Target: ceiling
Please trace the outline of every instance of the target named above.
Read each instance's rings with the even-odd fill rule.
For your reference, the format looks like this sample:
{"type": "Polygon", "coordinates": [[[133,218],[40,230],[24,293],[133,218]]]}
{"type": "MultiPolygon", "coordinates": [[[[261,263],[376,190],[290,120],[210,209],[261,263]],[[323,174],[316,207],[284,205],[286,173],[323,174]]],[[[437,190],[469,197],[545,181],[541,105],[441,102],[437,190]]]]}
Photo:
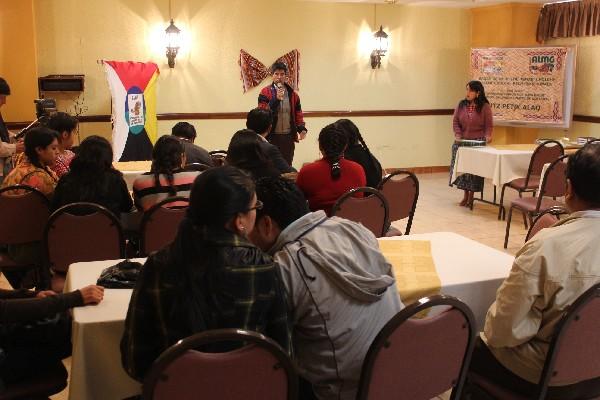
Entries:
{"type": "MultiPolygon", "coordinates": [[[[324,2],[347,3],[360,3],[383,4],[396,4],[441,7],[472,8],[496,4],[513,3],[516,1],[504,0],[307,0],[309,1],[324,2]]],[[[562,0],[519,0],[518,3],[528,3],[541,4],[558,2],[562,0]]]]}

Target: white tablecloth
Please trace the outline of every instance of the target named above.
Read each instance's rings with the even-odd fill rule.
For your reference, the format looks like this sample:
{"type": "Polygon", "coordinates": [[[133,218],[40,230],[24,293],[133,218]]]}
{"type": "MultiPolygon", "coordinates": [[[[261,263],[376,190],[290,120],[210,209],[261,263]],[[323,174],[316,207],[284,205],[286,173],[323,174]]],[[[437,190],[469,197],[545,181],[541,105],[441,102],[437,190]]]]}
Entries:
{"type": "MultiPolygon", "coordinates": [[[[140,393],[140,385],[126,375],[122,368],[119,344],[124,328],[124,322],[132,290],[123,289],[106,289],[103,302],[96,306],[75,308],[73,314],[73,356],[72,360],[69,398],[73,400],[112,399],[120,399],[140,393]]],[[[479,328],[481,328],[488,308],[494,300],[496,290],[509,272],[513,260],[512,256],[454,233],[442,232],[438,233],[419,234],[385,239],[388,240],[427,240],[431,242],[431,249],[436,269],[442,284],[441,293],[456,296],[470,306],[475,315],[479,328]]],[[[66,291],[74,290],[96,282],[102,270],[107,267],[116,264],[118,260],[76,263],[70,266],[65,287],[66,291]]],[[[134,261],[144,262],[143,258],[134,261]]]]}
{"type": "Polygon", "coordinates": [[[533,150],[519,150],[497,149],[491,146],[484,147],[462,147],[458,149],[452,174],[452,183],[461,173],[468,173],[490,179],[494,185],[498,187],[514,179],[526,176],[533,150]]]}
{"type": "MultiPolygon", "coordinates": [[[[105,289],[104,299],[99,305],[76,308],[73,309],[73,323],[72,342],[73,346],[69,390],[69,400],[92,400],[121,399],[138,394],[141,390],[141,385],[127,375],[121,366],[120,349],[119,345],[124,329],[124,322],[132,292],[132,289],[105,289]]],[[[119,260],[73,263],[69,268],[65,285],[65,292],[75,290],[91,284],[95,284],[103,269],[116,264],[119,260]]],[[[146,259],[133,259],[137,261],[143,263],[146,259]]]]}
{"type": "Polygon", "coordinates": [[[435,267],[441,282],[441,293],[457,297],[468,305],[473,311],[477,324],[478,329],[482,330],[487,311],[495,299],[496,291],[502,282],[509,274],[514,258],[510,255],[452,232],[435,232],[437,233],[414,234],[403,236],[379,239],[383,240],[426,240],[431,242],[431,249],[435,267]]]}

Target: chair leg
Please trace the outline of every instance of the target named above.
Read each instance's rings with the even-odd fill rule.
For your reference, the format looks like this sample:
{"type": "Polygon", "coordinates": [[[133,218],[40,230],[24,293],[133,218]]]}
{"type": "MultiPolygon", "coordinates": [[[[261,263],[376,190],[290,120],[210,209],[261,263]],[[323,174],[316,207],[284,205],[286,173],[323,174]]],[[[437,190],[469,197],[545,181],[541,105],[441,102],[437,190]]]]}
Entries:
{"type": "Polygon", "coordinates": [[[522,212],[523,218],[524,226],[527,231],[528,227],[528,223],[527,218],[529,214],[530,213],[528,213],[524,211],[522,212]]]}
{"type": "Polygon", "coordinates": [[[506,211],[503,205],[504,193],[507,185],[505,183],[502,187],[501,191],[499,207],[498,220],[500,220],[504,218],[505,217],[505,213],[506,211]]]}
{"type": "Polygon", "coordinates": [[[509,237],[509,234],[511,222],[513,210],[513,208],[512,206],[509,210],[508,216],[507,218],[506,231],[505,236],[504,247],[506,250],[507,246],[509,237]]]}

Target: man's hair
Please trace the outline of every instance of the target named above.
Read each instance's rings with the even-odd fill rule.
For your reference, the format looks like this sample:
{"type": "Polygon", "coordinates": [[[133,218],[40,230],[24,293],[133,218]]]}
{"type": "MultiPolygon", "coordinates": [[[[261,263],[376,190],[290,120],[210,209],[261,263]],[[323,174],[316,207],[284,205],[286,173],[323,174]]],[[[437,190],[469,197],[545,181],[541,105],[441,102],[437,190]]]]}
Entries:
{"type": "Polygon", "coordinates": [[[56,131],[59,135],[59,140],[61,139],[60,135],[63,132],[71,133],[77,126],[78,122],[77,118],[72,116],[67,113],[63,112],[58,112],[49,118],[47,123],[47,127],[56,131]]]}
{"type": "Polygon", "coordinates": [[[4,78],[0,77],[0,95],[9,95],[11,94],[9,85],[8,84],[4,78]]]}
{"type": "Polygon", "coordinates": [[[567,165],[567,170],[566,174],[571,183],[573,190],[578,197],[584,201],[589,203],[595,208],[600,206],[600,142],[592,142],[576,152],[575,154],[569,157],[567,165]]]}
{"type": "Polygon", "coordinates": [[[286,64],[280,61],[277,61],[273,63],[271,67],[271,74],[278,70],[282,70],[286,73],[288,72],[288,68],[286,64]]]}
{"type": "Polygon", "coordinates": [[[280,229],[282,230],[309,212],[308,204],[303,194],[294,182],[280,177],[266,177],[258,180],[256,184],[256,194],[258,199],[263,202],[263,208],[257,211],[257,220],[263,216],[268,215],[278,224],[280,229]]]}
{"type": "Polygon", "coordinates": [[[195,127],[191,124],[187,122],[179,122],[173,126],[172,131],[172,135],[178,137],[188,139],[193,141],[196,137],[196,132],[195,127]]]}
{"type": "Polygon", "coordinates": [[[251,110],[247,115],[246,127],[251,130],[258,134],[262,134],[266,132],[269,127],[272,123],[272,113],[270,109],[254,108],[256,109],[251,110]]]}

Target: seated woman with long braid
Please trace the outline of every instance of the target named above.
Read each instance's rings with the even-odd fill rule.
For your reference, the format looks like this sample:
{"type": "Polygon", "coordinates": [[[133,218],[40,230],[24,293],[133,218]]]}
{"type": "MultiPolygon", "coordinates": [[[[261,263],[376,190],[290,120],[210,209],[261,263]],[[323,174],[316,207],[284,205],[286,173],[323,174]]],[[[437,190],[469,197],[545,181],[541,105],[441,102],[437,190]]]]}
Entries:
{"type": "Polygon", "coordinates": [[[201,173],[197,171],[185,171],[182,169],[186,163],[185,150],[180,140],[173,136],[161,136],[155,144],[153,151],[153,160],[150,172],[141,175],[133,182],[133,195],[135,204],[139,210],[147,211],[154,205],[167,198],[176,196],[189,197],[192,184],[197,176],[201,173]]]}
{"type": "Polygon", "coordinates": [[[298,175],[296,183],[304,193],[309,203],[311,211],[323,210],[329,215],[332,207],[339,197],[351,189],[366,186],[366,178],[364,168],[358,163],[344,159],[344,152],[347,147],[347,138],[343,131],[333,123],[324,127],[321,131],[318,138],[320,150],[323,156],[321,159],[303,166],[298,175]]]}

